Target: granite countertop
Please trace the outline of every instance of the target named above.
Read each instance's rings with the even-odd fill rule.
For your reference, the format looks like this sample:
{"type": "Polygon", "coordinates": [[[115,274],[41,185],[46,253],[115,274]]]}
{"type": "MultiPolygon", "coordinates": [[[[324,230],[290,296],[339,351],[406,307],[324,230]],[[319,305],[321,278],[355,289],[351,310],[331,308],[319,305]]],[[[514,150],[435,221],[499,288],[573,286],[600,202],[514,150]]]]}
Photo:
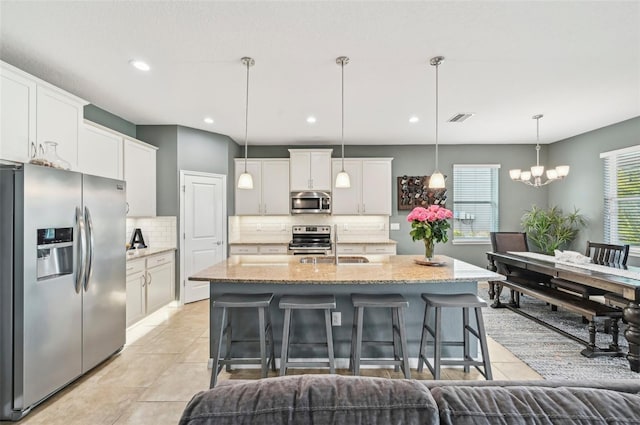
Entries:
{"type": "Polygon", "coordinates": [[[505,280],[504,276],[470,264],[445,256],[436,256],[433,260],[445,264],[435,267],[419,265],[413,261],[422,257],[411,255],[366,255],[370,262],[363,264],[300,264],[300,256],[271,255],[267,256],[233,256],[190,277],[191,280],[244,284],[261,283],[290,284],[410,284],[439,282],[505,280]]]}
{"type": "Polygon", "coordinates": [[[165,252],[174,251],[177,249],[173,248],[153,248],[135,249],[126,251],[126,259],[129,260],[137,259],[165,252]]]}

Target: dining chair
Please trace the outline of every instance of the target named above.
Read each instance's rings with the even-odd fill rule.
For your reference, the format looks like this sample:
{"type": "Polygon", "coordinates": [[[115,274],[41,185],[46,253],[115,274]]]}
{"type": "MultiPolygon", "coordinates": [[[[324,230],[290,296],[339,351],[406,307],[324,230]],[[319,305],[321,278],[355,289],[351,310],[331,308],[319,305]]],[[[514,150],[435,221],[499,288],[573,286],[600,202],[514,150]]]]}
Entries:
{"type": "Polygon", "coordinates": [[[594,264],[606,265],[612,267],[621,267],[626,266],[630,247],[629,245],[616,245],[587,241],[587,247],[585,255],[591,258],[594,264]]]}
{"type": "MultiPolygon", "coordinates": [[[[499,253],[514,252],[529,252],[529,247],[526,232],[491,232],[490,236],[493,252],[499,253]]],[[[531,285],[548,284],[550,277],[545,275],[530,271],[508,267],[499,263],[497,272],[504,275],[509,279],[525,284],[531,285]]],[[[500,306],[500,294],[502,290],[502,286],[499,281],[489,281],[489,298],[495,300],[493,306],[500,306]]],[[[519,295],[512,290],[510,302],[518,304],[519,295]]]]}

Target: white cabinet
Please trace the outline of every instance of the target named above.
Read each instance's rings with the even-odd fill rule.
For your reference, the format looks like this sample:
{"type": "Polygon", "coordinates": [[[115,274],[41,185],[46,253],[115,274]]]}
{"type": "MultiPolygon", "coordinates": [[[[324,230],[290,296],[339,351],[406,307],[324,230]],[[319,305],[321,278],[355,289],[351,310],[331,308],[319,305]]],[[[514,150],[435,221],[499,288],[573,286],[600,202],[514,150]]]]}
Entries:
{"type": "Polygon", "coordinates": [[[38,145],[50,140],[57,143],[57,155],[70,163],[72,171],[78,169],[78,145],[80,129],[83,118],[83,105],[61,91],[38,85],[37,90],[37,121],[36,132],[38,145]]]}
{"type": "Polygon", "coordinates": [[[82,128],[78,149],[78,169],[82,172],[99,176],[117,179],[123,179],[124,175],[123,166],[123,136],[96,125],[85,123],[82,128]]]}
{"type": "Polygon", "coordinates": [[[126,191],[126,196],[128,207],[128,216],[132,217],[137,216],[156,216],[156,152],[157,148],[134,139],[125,138],[124,143],[124,178],[127,184],[126,191]]]}
{"type": "MultiPolygon", "coordinates": [[[[335,188],[332,192],[332,210],[334,215],[391,215],[392,205],[392,170],[391,163],[392,159],[388,158],[354,159],[350,158],[344,160],[344,167],[350,177],[351,188],[335,188]]],[[[342,170],[342,160],[335,159],[332,163],[332,174],[334,178],[342,170]]]]}
{"type": "Polygon", "coordinates": [[[230,255],[288,255],[288,244],[237,244],[230,246],[230,255]]]}
{"type": "Polygon", "coordinates": [[[139,259],[137,260],[131,260],[127,261],[126,270],[126,325],[129,326],[145,316],[145,297],[146,291],[145,268],[145,259],[139,259]]]}
{"type": "Polygon", "coordinates": [[[174,300],[175,296],[174,281],[175,283],[174,270],[175,264],[173,251],[138,259],[127,261],[126,290],[126,325],[129,326],[174,300]]]}
{"type": "MultiPolygon", "coordinates": [[[[254,185],[253,189],[238,189],[236,184],[235,197],[235,215],[289,215],[289,159],[251,159],[246,162],[247,171],[252,175],[254,185]]],[[[235,159],[235,183],[244,171],[245,163],[244,159],[235,159]]]]}
{"type": "Polygon", "coordinates": [[[174,253],[152,256],[148,257],[146,266],[147,270],[146,301],[146,313],[148,314],[167,304],[173,300],[174,286],[174,253]]]}
{"type": "Polygon", "coordinates": [[[302,149],[290,149],[290,187],[291,191],[303,191],[310,190],[331,191],[332,186],[331,169],[331,155],[332,149],[320,149],[316,150],[302,149]]]}
{"type": "Polygon", "coordinates": [[[0,133],[0,158],[27,163],[39,150],[43,142],[52,141],[57,143],[57,154],[63,159],[69,162],[72,170],[78,170],[78,144],[84,106],[87,102],[72,95],[7,64],[0,62],[1,83],[0,96],[0,118],[2,123],[0,133]]]}
{"type": "Polygon", "coordinates": [[[35,152],[36,146],[36,83],[20,74],[2,66],[0,70],[0,123],[0,158],[20,162],[28,162],[35,152]]]}
{"type": "Polygon", "coordinates": [[[337,250],[339,255],[357,255],[368,254],[391,255],[396,255],[396,244],[390,243],[369,243],[347,244],[338,244],[337,250]]]}

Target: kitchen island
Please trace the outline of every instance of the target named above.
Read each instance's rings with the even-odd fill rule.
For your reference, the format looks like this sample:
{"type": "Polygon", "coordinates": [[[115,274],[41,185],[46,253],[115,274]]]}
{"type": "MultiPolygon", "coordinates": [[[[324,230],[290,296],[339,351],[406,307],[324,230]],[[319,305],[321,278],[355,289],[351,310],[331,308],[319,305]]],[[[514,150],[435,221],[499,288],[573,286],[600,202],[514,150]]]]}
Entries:
{"type": "MultiPolygon", "coordinates": [[[[318,262],[301,263],[301,256],[271,255],[267,256],[233,256],[190,277],[191,280],[209,281],[211,300],[223,293],[274,293],[276,297],[271,309],[276,350],[279,354],[282,331],[283,313],[278,307],[279,296],[289,294],[332,294],[336,296],[337,304],[336,312],[341,312],[341,326],[334,326],[334,350],[338,367],[346,367],[349,354],[353,313],[350,298],[350,293],[400,293],[408,299],[409,305],[406,315],[409,357],[413,368],[417,363],[417,359],[425,304],[419,296],[423,293],[476,293],[478,281],[503,280],[504,276],[446,256],[436,256],[435,261],[443,264],[436,267],[419,265],[414,262],[420,256],[402,255],[397,256],[375,255],[366,256],[368,263],[341,263],[337,265],[318,262]]],[[[302,312],[294,320],[293,337],[319,341],[325,339],[323,322],[317,312],[302,312]]],[[[366,339],[390,339],[390,313],[386,310],[369,309],[365,314],[365,325],[364,334],[366,339]]],[[[247,312],[246,316],[234,315],[234,336],[255,335],[256,314],[247,312]],[[243,329],[240,323],[252,324],[243,329]]],[[[446,335],[461,339],[461,312],[444,309],[443,314],[446,335]]],[[[293,357],[308,358],[326,357],[326,351],[317,353],[310,347],[292,353],[293,357]]],[[[210,330],[219,332],[219,314],[210,313],[210,330]]],[[[387,348],[371,347],[370,352],[364,352],[365,356],[380,356],[387,348]]],[[[458,347],[443,347],[443,358],[450,353],[458,354],[458,347]]],[[[319,257],[318,261],[328,260],[328,257],[319,257]]]]}

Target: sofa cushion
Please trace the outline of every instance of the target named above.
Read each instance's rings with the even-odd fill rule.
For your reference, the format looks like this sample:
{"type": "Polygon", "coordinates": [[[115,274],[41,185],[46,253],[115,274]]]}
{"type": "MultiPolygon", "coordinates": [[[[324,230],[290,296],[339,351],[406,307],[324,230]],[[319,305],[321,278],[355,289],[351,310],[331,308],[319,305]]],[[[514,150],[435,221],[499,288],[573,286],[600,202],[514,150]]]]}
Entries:
{"type": "Polygon", "coordinates": [[[438,405],[442,424],[532,424],[548,424],[552,423],[573,424],[640,424],[640,395],[600,389],[564,387],[553,388],[545,387],[490,387],[444,386],[431,388],[432,394],[438,405]]]}
{"type": "Polygon", "coordinates": [[[271,378],[244,384],[222,386],[196,394],[187,406],[180,421],[180,425],[247,424],[255,425],[266,424],[385,424],[425,424],[438,423],[438,409],[428,389],[417,381],[328,375],[306,375],[278,378],[271,378]]]}

